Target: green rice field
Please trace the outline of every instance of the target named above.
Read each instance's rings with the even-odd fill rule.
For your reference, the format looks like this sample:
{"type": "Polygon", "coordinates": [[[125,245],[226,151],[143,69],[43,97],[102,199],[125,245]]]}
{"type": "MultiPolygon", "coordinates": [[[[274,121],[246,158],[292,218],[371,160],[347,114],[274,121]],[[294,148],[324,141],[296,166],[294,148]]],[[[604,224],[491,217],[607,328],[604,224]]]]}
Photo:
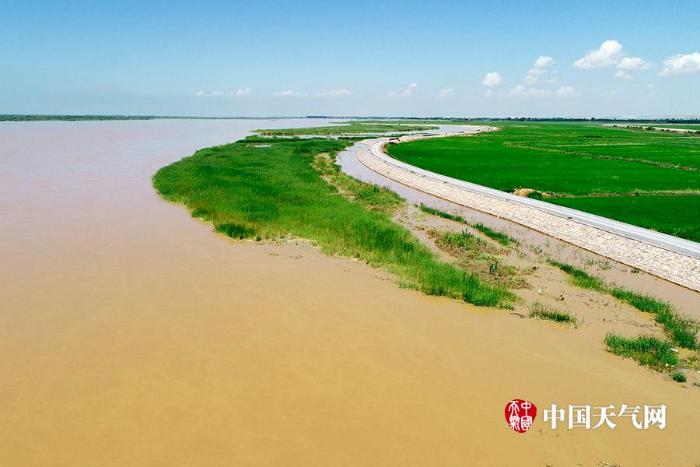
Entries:
{"type": "Polygon", "coordinates": [[[522,188],[536,190],[529,196],[700,242],[700,136],[630,129],[612,128],[593,123],[493,122],[502,130],[469,137],[453,137],[390,145],[388,151],[393,157],[424,169],[509,192],[522,188]]]}

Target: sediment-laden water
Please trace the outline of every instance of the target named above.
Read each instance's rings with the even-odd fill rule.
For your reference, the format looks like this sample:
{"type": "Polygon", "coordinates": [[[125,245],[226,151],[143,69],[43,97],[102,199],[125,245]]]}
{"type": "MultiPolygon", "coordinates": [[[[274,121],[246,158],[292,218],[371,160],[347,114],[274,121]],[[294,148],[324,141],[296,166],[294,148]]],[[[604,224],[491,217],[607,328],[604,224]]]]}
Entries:
{"type": "Polygon", "coordinates": [[[696,447],[700,394],[627,361],[605,354],[601,342],[590,342],[584,333],[510,316],[506,310],[485,310],[399,288],[387,275],[351,260],[323,256],[305,243],[263,244],[232,242],[191,217],[184,208],[162,201],[151,187],[150,177],[158,168],[205,146],[236,140],[254,128],[308,125],[310,121],[154,121],[141,122],[21,123],[0,124],[0,465],[34,466],[201,465],[418,465],[613,463],[683,465],[698,461],[696,447]],[[516,397],[534,400],[543,410],[547,404],[666,404],[669,408],[667,430],[640,432],[623,423],[617,430],[550,431],[539,417],[534,430],[523,435],[510,432],[502,416],[506,401],[516,397]]]}

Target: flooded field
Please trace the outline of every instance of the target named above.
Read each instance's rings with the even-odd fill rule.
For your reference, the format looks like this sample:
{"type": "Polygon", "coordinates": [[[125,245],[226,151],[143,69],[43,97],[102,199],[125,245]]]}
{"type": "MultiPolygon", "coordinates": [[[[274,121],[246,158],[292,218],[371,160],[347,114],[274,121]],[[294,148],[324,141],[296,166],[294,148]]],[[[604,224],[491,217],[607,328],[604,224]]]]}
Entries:
{"type": "Polygon", "coordinates": [[[0,123],[0,465],[58,466],[179,465],[499,465],[519,463],[526,465],[691,465],[700,461],[696,444],[700,417],[700,390],[676,384],[634,363],[610,355],[585,333],[511,315],[508,311],[481,309],[399,288],[388,275],[349,259],[325,257],[302,240],[274,243],[235,242],[212,232],[210,226],[191,218],[185,209],[159,199],[149,179],[157,169],[202,147],[238,140],[254,128],[309,126],[309,120],[171,121],[158,120],[144,122],[0,123]],[[664,404],[669,408],[667,429],[637,430],[622,421],[616,430],[552,429],[538,417],[535,429],[523,435],[511,432],[503,417],[504,405],[513,398],[530,399],[544,409],[551,404],[631,405],[664,404]]]}

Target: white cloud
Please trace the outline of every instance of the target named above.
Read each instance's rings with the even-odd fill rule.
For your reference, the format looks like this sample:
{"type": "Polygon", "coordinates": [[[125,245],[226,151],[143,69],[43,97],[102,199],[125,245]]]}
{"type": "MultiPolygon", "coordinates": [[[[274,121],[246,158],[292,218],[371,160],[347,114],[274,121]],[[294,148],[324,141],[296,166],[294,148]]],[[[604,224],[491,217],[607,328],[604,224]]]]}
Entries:
{"type": "Polygon", "coordinates": [[[441,89],[438,94],[439,99],[440,98],[446,98],[454,96],[455,92],[452,88],[444,88],[446,89],[441,89]]]}
{"type": "Polygon", "coordinates": [[[247,96],[252,92],[252,88],[242,88],[234,91],[232,90],[213,90],[211,91],[199,90],[195,93],[195,97],[236,97],[247,96]]]}
{"type": "Polygon", "coordinates": [[[617,65],[617,68],[621,70],[643,70],[648,69],[651,65],[649,62],[639,57],[623,57],[617,65]]]}
{"type": "Polygon", "coordinates": [[[501,76],[498,72],[488,72],[484,77],[482,81],[483,85],[490,88],[498,86],[502,84],[503,80],[501,76]]]}
{"type": "Polygon", "coordinates": [[[407,97],[410,96],[414,92],[418,85],[414,82],[415,83],[411,83],[399,94],[403,97],[407,97]]]}
{"type": "Polygon", "coordinates": [[[508,96],[518,96],[523,94],[526,90],[526,86],[520,83],[519,83],[506,94],[508,96]]]}
{"type": "Polygon", "coordinates": [[[581,58],[574,62],[574,66],[581,69],[591,69],[605,67],[615,65],[620,59],[622,50],[622,46],[617,40],[605,40],[598,49],[592,50],[587,53],[581,58]]]}
{"type": "Polygon", "coordinates": [[[549,56],[541,56],[535,61],[534,66],[536,68],[546,68],[554,64],[555,64],[555,62],[553,58],[549,56]]]}
{"type": "Polygon", "coordinates": [[[575,87],[571,86],[561,86],[553,93],[557,97],[571,97],[575,95],[576,91],[575,87]]]}
{"type": "Polygon", "coordinates": [[[319,92],[315,94],[318,97],[343,97],[350,96],[354,93],[350,90],[345,88],[335,89],[332,90],[319,92]]]}
{"type": "Polygon", "coordinates": [[[629,73],[623,70],[617,70],[613,75],[614,77],[619,79],[630,80],[632,79],[632,75],[629,73]]]}
{"type": "Polygon", "coordinates": [[[543,75],[545,75],[550,72],[549,68],[556,63],[553,58],[549,56],[540,56],[534,63],[532,68],[528,72],[528,73],[524,79],[524,83],[528,85],[533,85],[537,83],[543,75]]]}
{"type": "Polygon", "coordinates": [[[537,98],[554,97],[562,98],[575,96],[576,92],[575,88],[572,86],[562,86],[555,90],[539,88],[528,87],[521,83],[520,83],[513,88],[504,95],[508,97],[537,98]]]}
{"type": "Polygon", "coordinates": [[[662,76],[668,76],[682,74],[691,74],[700,71],[700,53],[696,52],[688,54],[678,54],[670,57],[664,60],[664,67],[660,74],[662,76]]]}
{"type": "Polygon", "coordinates": [[[294,90],[286,90],[284,91],[279,91],[272,94],[276,97],[297,97],[302,96],[302,93],[298,92],[294,90]]]}

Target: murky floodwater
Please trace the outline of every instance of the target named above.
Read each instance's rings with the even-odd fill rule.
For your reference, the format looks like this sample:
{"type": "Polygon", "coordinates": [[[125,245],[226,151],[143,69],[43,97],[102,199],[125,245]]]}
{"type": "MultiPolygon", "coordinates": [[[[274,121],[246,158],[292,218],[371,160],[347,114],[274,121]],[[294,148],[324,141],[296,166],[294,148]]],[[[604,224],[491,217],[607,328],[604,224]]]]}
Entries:
{"type": "Polygon", "coordinates": [[[309,125],[309,121],[175,121],[0,124],[0,466],[361,465],[573,464],[572,460],[594,466],[597,462],[690,464],[699,460],[695,446],[700,420],[698,390],[671,383],[629,361],[613,358],[579,333],[398,288],[380,272],[350,260],[326,257],[306,245],[237,243],[211,232],[210,226],[192,219],[184,208],[164,202],[152,190],[150,177],[158,168],[201,147],[236,140],[253,128],[309,125]],[[503,419],[503,405],[514,396],[545,403],[666,403],[669,407],[669,428],[644,434],[625,426],[615,431],[551,432],[541,423],[537,431],[520,436],[509,431],[503,419]]]}

